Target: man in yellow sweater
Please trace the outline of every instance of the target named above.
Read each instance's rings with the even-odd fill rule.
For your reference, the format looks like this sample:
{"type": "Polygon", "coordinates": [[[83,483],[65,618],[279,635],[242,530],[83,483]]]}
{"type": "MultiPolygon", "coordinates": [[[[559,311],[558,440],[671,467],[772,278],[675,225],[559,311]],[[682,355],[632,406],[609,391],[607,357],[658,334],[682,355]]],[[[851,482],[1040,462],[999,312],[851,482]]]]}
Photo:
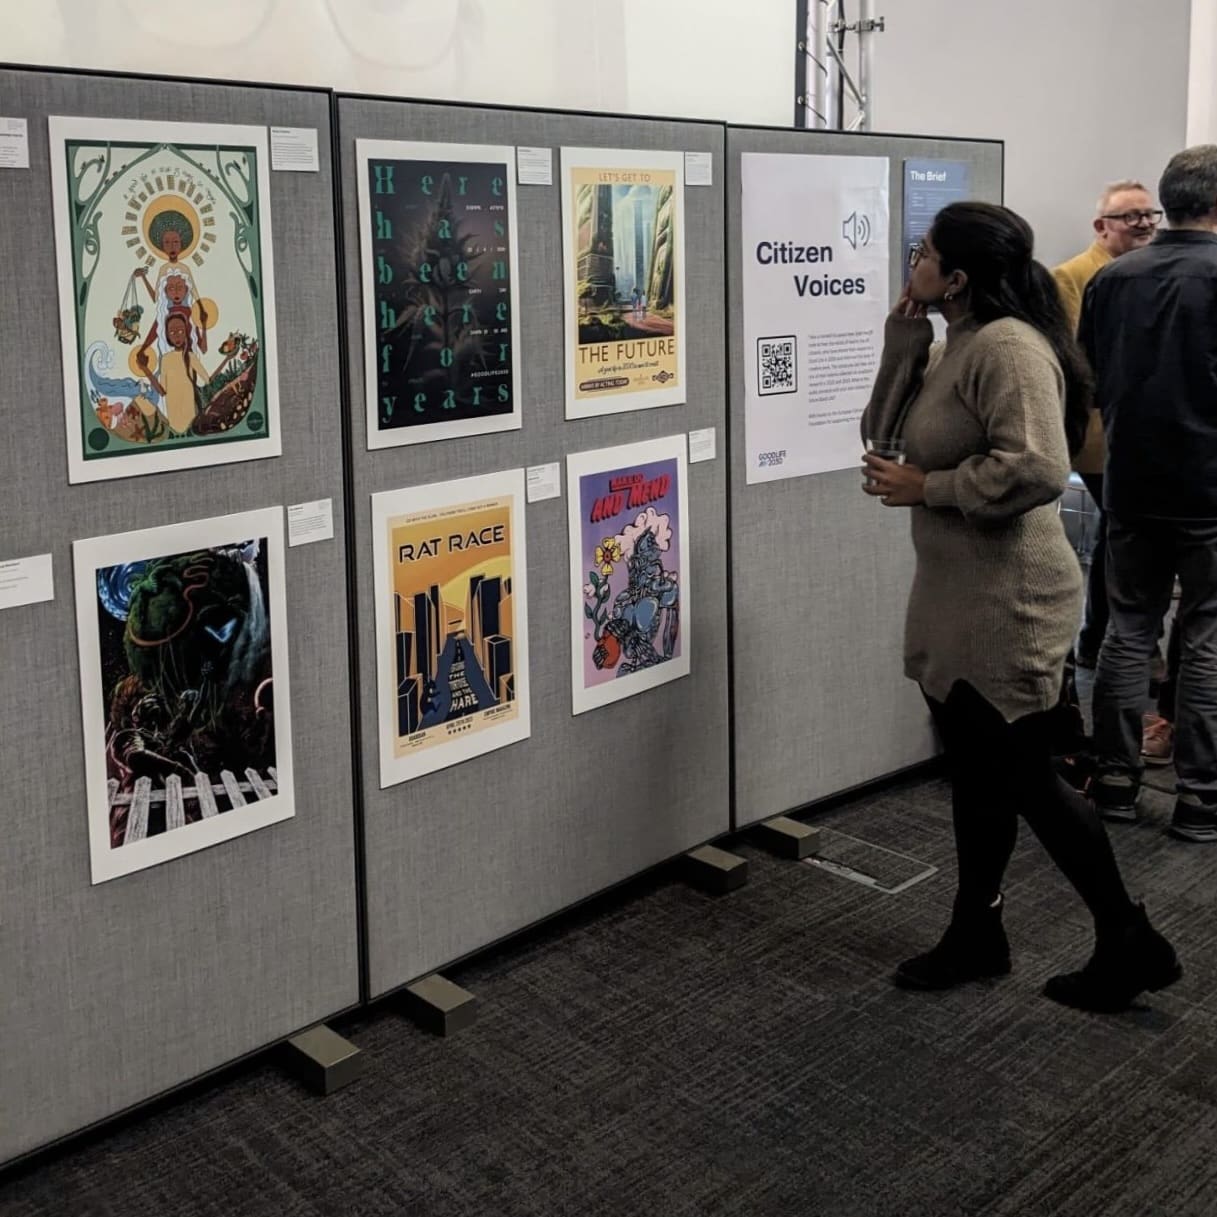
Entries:
{"type": "MultiPolygon", "coordinates": [[[[1140,181],[1125,180],[1109,185],[1100,197],[1093,222],[1095,240],[1087,250],[1052,269],[1071,325],[1076,332],[1085,288],[1093,277],[1114,258],[1150,243],[1163,216],[1140,181]]],[[[1105,583],[1106,519],[1101,507],[1104,463],[1106,456],[1103,427],[1098,409],[1094,409],[1085,443],[1073,462],[1099,512],[1087,590],[1084,618],[1075,658],[1079,667],[1094,669],[1107,625],[1108,613],[1105,583]]]]}

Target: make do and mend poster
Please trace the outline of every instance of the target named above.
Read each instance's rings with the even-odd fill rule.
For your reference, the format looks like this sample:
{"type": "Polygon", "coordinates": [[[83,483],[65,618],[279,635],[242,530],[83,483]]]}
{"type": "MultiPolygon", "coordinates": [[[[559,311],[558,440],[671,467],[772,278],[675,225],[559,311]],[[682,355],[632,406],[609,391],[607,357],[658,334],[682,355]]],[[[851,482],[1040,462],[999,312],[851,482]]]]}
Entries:
{"type": "Polygon", "coordinates": [[[887,158],[744,153],[741,158],[746,468],[746,481],[751,484],[849,468],[858,465],[861,447],[858,426],[877,372],[889,302],[889,164],[887,158]]]}

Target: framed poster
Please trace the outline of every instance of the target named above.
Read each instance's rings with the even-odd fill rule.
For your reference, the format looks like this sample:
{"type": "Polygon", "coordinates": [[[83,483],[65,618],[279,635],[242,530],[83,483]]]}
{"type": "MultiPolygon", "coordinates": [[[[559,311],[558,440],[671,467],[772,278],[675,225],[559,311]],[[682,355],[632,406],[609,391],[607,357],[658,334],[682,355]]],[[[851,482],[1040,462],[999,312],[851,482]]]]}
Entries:
{"type": "Polygon", "coordinates": [[[372,495],[381,788],[415,778],[528,738],[530,731],[524,470],[510,471],[372,495]]]}
{"type": "Polygon", "coordinates": [[[69,475],[72,483],[171,471],[281,454],[267,142],[265,128],[52,116],[49,121],[69,475]]]}
{"type": "Polygon", "coordinates": [[[374,449],[520,428],[521,389],[515,336],[517,264],[515,151],[513,147],[360,140],[356,141],[363,306],[368,447],[374,449]]]}
{"type": "Polygon", "coordinates": [[[563,148],[561,154],[566,356],[566,418],[572,419],[682,403],[686,400],[684,257],[684,162],[682,153],[563,148]]]}
{"type": "Polygon", "coordinates": [[[217,518],[76,541],[73,547],[92,881],[103,882],[259,829],[294,816],[287,637],[284,592],[282,508],[275,507],[217,518]]]}
{"type": "Polygon", "coordinates": [[[858,426],[877,374],[890,295],[889,208],[889,163],[887,157],[745,153],[741,155],[742,201],[742,260],[746,481],[752,484],[858,467],[862,445],[858,426]]]}
{"type": "Polygon", "coordinates": [[[571,571],[571,618],[573,714],[595,709],[687,675],[690,662],[690,597],[687,486],[687,439],[683,435],[568,455],[568,513],[571,571]]]}

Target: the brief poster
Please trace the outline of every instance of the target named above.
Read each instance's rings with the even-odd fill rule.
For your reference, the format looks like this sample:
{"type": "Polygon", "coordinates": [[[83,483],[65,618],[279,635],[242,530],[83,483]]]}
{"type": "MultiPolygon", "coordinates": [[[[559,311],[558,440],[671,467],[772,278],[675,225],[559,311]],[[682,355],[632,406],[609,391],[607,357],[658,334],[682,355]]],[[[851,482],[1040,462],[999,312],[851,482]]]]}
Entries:
{"type": "Polygon", "coordinates": [[[359,140],[357,150],[368,447],[374,449],[520,428],[521,389],[517,345],[517,262],[515,153],[513,147],[359,140]]]}
{"type": "Polygon", "coordinates": [[[561,148],[566,337],[566,418],[571,419],[682,403],[686,400],[684,224],[684,166],[682,153],[561,148]]]}
{"type": "Polygon", "coordinates": [[[686,437],[682,435],[568,455],[568,513],[572,589],[571,614],[573,712],[578,715],[687,675],[690,669],[690,599],[686,437]]]}
{"type": "Polygon", "coordinates": [[[527,738],[530,734],[524,470],[517,470],[375,494],[372,499],[379,703],[380,783],[382,788],[453,765],[527,738]]]}
{"type": "Polygon", "coordinates": [[[888,159],[868,157],[743,153],[741,159],[746,481],[751,484],[856,467],[860,454],[859,420],[870,395],[880,359],[890,292],[888,159]]]}
{"type": "Polygon", "coordinates": [[[70,482],[84,482],[274,456],[281,452],[266,128],[55,116],[49,121],[69,474],[70,482]]]}
{"type": "Polygon", "coordinates": [[[903,232],[904,278],[906,283],[909,275],[912,249],[929,231],[938,212],[948,204],[967,199],[970,192],[970,168],[966,162],[935,159],[906,159],[903,163],[903,232]]]}
{"type": "Polygon", "coordinates": [[[92,880],[99,883],[262,828],[294,815],[287,642],[284,592],[282,508],[274,507],[211,519],[77,541],[73,546],[92,880]]]}

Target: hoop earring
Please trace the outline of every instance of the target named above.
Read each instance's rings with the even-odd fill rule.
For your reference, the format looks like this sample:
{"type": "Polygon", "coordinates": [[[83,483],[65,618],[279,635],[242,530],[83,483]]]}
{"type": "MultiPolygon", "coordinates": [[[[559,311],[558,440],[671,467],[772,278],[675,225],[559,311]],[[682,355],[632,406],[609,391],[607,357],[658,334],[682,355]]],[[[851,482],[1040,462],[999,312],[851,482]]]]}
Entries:
{"type": "Polygon", "coordinates": [[[955,292],[947,291],[944,295],[944,300],[949,301],[954,300],[955,292]]]}

